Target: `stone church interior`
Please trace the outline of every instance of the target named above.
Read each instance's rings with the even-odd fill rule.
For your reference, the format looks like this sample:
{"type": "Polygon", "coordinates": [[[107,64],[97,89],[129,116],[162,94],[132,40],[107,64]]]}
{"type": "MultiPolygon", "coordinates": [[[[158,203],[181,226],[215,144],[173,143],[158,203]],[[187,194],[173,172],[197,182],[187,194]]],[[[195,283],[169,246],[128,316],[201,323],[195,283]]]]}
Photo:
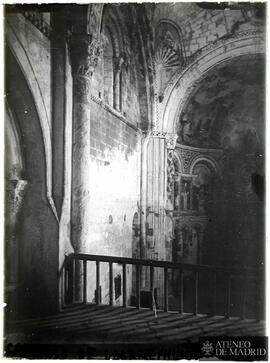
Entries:
{"type": "Polygon", "coordinates": [[[110,3],[35,5],[5,5],[5,205],[5,343],[9,343],[146,341],[153,342],[179,341],[209,335],[264,335],[264,261],[265,63],[265,3],[171,3],[110,3]]]}

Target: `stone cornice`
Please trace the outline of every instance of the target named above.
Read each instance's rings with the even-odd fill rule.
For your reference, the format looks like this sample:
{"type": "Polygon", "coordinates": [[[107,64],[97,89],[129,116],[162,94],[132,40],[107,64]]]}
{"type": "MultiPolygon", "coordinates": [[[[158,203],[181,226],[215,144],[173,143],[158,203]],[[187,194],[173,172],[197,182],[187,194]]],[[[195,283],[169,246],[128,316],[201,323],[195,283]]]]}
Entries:
{"type": "Polygon", "coordinates": [[[121,113],[116,110],[99,98],[93,95],[90,96],[91,100],[116,117],[125,124],[132,129],[137,132],[140,132],[140,130],[138,127],[127,121],[126,117],[121,113]]]}
{"type": "Polygon", "coordinates": [[[179,149],[188,150],[196,152],[207,153],[214,153],[221,154],[225,151],[221,148],[199,148],[197,147],[184,145],[177,142],[176,144],[176,148],[179,149]]]}

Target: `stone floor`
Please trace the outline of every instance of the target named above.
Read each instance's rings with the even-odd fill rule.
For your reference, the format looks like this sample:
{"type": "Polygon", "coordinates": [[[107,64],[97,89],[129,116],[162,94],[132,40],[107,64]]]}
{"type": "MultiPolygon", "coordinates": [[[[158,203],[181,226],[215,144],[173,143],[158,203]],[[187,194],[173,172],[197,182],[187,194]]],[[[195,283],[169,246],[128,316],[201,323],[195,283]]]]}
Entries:
{"type": "Polygon", "coordinates": [[[192,341],[205,336],[261,336],[265,334],[265,324],[263,321],[259,322],[253,319],[247,319],[233,318],[227,319],[221,316],[210,317],[205,315],[182,314],[158,311],[156,314],[148,309],[141,309],[90,305],[81,305],[65,309],[60,313],[38,319],[23,320],[15,322],[11,322],[7,325],[5,337],[6,341],[13,343],[23,343],[40,344],[44,343],[49,344],[66,344],[70,343],[74,344],[109,343],[139,343],[147,341],[147,343],[192,341]]]}

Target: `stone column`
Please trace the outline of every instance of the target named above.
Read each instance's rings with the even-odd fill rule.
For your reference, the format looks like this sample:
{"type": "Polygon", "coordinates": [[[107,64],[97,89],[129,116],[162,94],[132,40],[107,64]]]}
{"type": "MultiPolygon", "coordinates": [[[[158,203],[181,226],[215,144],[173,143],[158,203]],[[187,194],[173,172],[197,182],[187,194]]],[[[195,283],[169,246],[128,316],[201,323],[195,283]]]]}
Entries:
{"type": "Polygon", "coordinates": [[[14,318],[17,311],[19,301],[17,301],[17,295],[19,272],[19,238],[17,229],[18,227],[18,217],[22,204],[27,184],[27,180],[8,180],[6,183],[6,195],[7,199],[6,203],[5,232],[5,275],[6,283],[5,281],[6,294],[7,312],[8,314],[12,313],[12,317],[14,318]]]}
{"type": "Polygon", "coordinates": [[[146,133],[142,134],[141,145],[141,205],[140,228],[140,258],[146,258],[146,225],[147,203],[147,158],[148,144],[150,135],[150,131],[146,133]]]}
{"type": "MultiPolygon", "coordinates": [[[[73,79],[73,141],[72,184],[72,242],[75,252],[79,253],[83,253],[87,251],[87,244],[90,243],[90,232],[89,228],[90,212],[90,160],[90,135],[91,113],[90,107],[91,81],[93,73],[98,61],[101,51],[99,42],[90,35],[86,34],[74,34],[70,41],[70,51],[73,79]]],[[[82,294],[82,287],[81,268],[78,266],[76,274],[76,287],[75,300],[81,300],[82,294]]]]}
{"type": "MultiPolygon", "coordinates": [[[[148,221],[151,222],[153,230],[153,243],[154,245],[152,250],[148,249],[147,258],[155,258],[159,260],[166,260],[165,233],[166,200],[167,198],[166,191],[167,185],[167,156],[168,150],[174,149],[176,143],[177,135],[165,133],[163,132],[153,131],[149,141],[148,156],[147,200],[148,217],[148,221]]],[[[163,295],[164,279],[162,270],[157,270],[155,278],[159,301],[162,306],[163,303],[163,295]]]]}

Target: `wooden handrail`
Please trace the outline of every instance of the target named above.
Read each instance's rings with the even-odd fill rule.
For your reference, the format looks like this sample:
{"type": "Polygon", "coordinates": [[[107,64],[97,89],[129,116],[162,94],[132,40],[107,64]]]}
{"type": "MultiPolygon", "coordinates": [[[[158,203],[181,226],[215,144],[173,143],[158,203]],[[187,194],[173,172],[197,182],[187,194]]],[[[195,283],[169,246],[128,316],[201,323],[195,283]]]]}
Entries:
{"type": "Polygon", "coordinates": [[[181,268],[187,271],[197,271],[201,270],[206,271],[225,272],[223,273],[240,276],[241,275],[245,276],[249,274],[253,276],[259,273],[263,273],[263,268],[249,268],[245,267],[241,268],[235,268],[223,267],[211,265],[187,264],[178,262],[162,261],[158,260],[140,259],[124,257],[113,256],[99,255],[85,254],[77,253],[73,253],[66,256],[67,260],[71,260],[75,259],[84,261],[85,260],[89,261],[108,262],[123,264],[127,264],[145,266],[150,266],[164,268],[168,268],[177,269],[181,268]]]}
{"type": "MultiPolygon", "coordinates": [[[[258,299],[260,294],[260,287],[263,276],[263,268],[254,269],[250,268],[233,268],[205,265],[183,264],[185,263],[175,262],[112,256],[73,253],[65,257],[65,268],[64,277],[68,280],[68,284],[64,280],[65,292],[71,303],[76,302],[75,295],[80,297],[80,293],[74,293],[81,289],[82,293],[82,302],[87,304],[87,262],[91,261],[95,262],[96,267],[95,296],[94,301],[97,305],[101,304],[101,287],[100,263],[108,263],[108,304],[113,306],[114,302],[113,267],[114,264],[122,265],[122,306],[127,307],[127,265],[135,266],[135,273],[136,277],[134,287],[136,300],[134,304],[139,310],[141,306],[141,274],[145,267],[150,267],[150,281],[149,292],[151,295],[150,309],[156,309],[156,304],[154,294],[154,279],[156,268],[163,268],[163,310],[168,312],[169,306],[169,270],[175,270],[178,274],[178,284],[175,288],[177,292],[178,305],[177,309],[180,313],[184,313],[184,277],[189,279],[193,274],[194,290],[190,297],[194,303],[193,312],[196,316],[199,312],[199,288],[200,290],[199,275],[206,273],[210,273],[213,278],[212,288],[209,292],[210,304],[209,315],[213,315],[216,313],[217,291],[217,278],[224,281],[226,294],[226,310],[224,314],[228,318],[231,316],[232,296],[231,286],[234,279],[241,283],[245,287],[248,280],[254,280],[258,286],[258,299]],[[83,277],[75,278],[75,267],[79,267],[80,263],[82,266],[83,277]]],[[[245,290],[241,299],[240,315],[243,319],[246,314],[246,297],[245,290]]],[[[259,306],[257,315],[259,320],[261,315],[259,306]]]]}

